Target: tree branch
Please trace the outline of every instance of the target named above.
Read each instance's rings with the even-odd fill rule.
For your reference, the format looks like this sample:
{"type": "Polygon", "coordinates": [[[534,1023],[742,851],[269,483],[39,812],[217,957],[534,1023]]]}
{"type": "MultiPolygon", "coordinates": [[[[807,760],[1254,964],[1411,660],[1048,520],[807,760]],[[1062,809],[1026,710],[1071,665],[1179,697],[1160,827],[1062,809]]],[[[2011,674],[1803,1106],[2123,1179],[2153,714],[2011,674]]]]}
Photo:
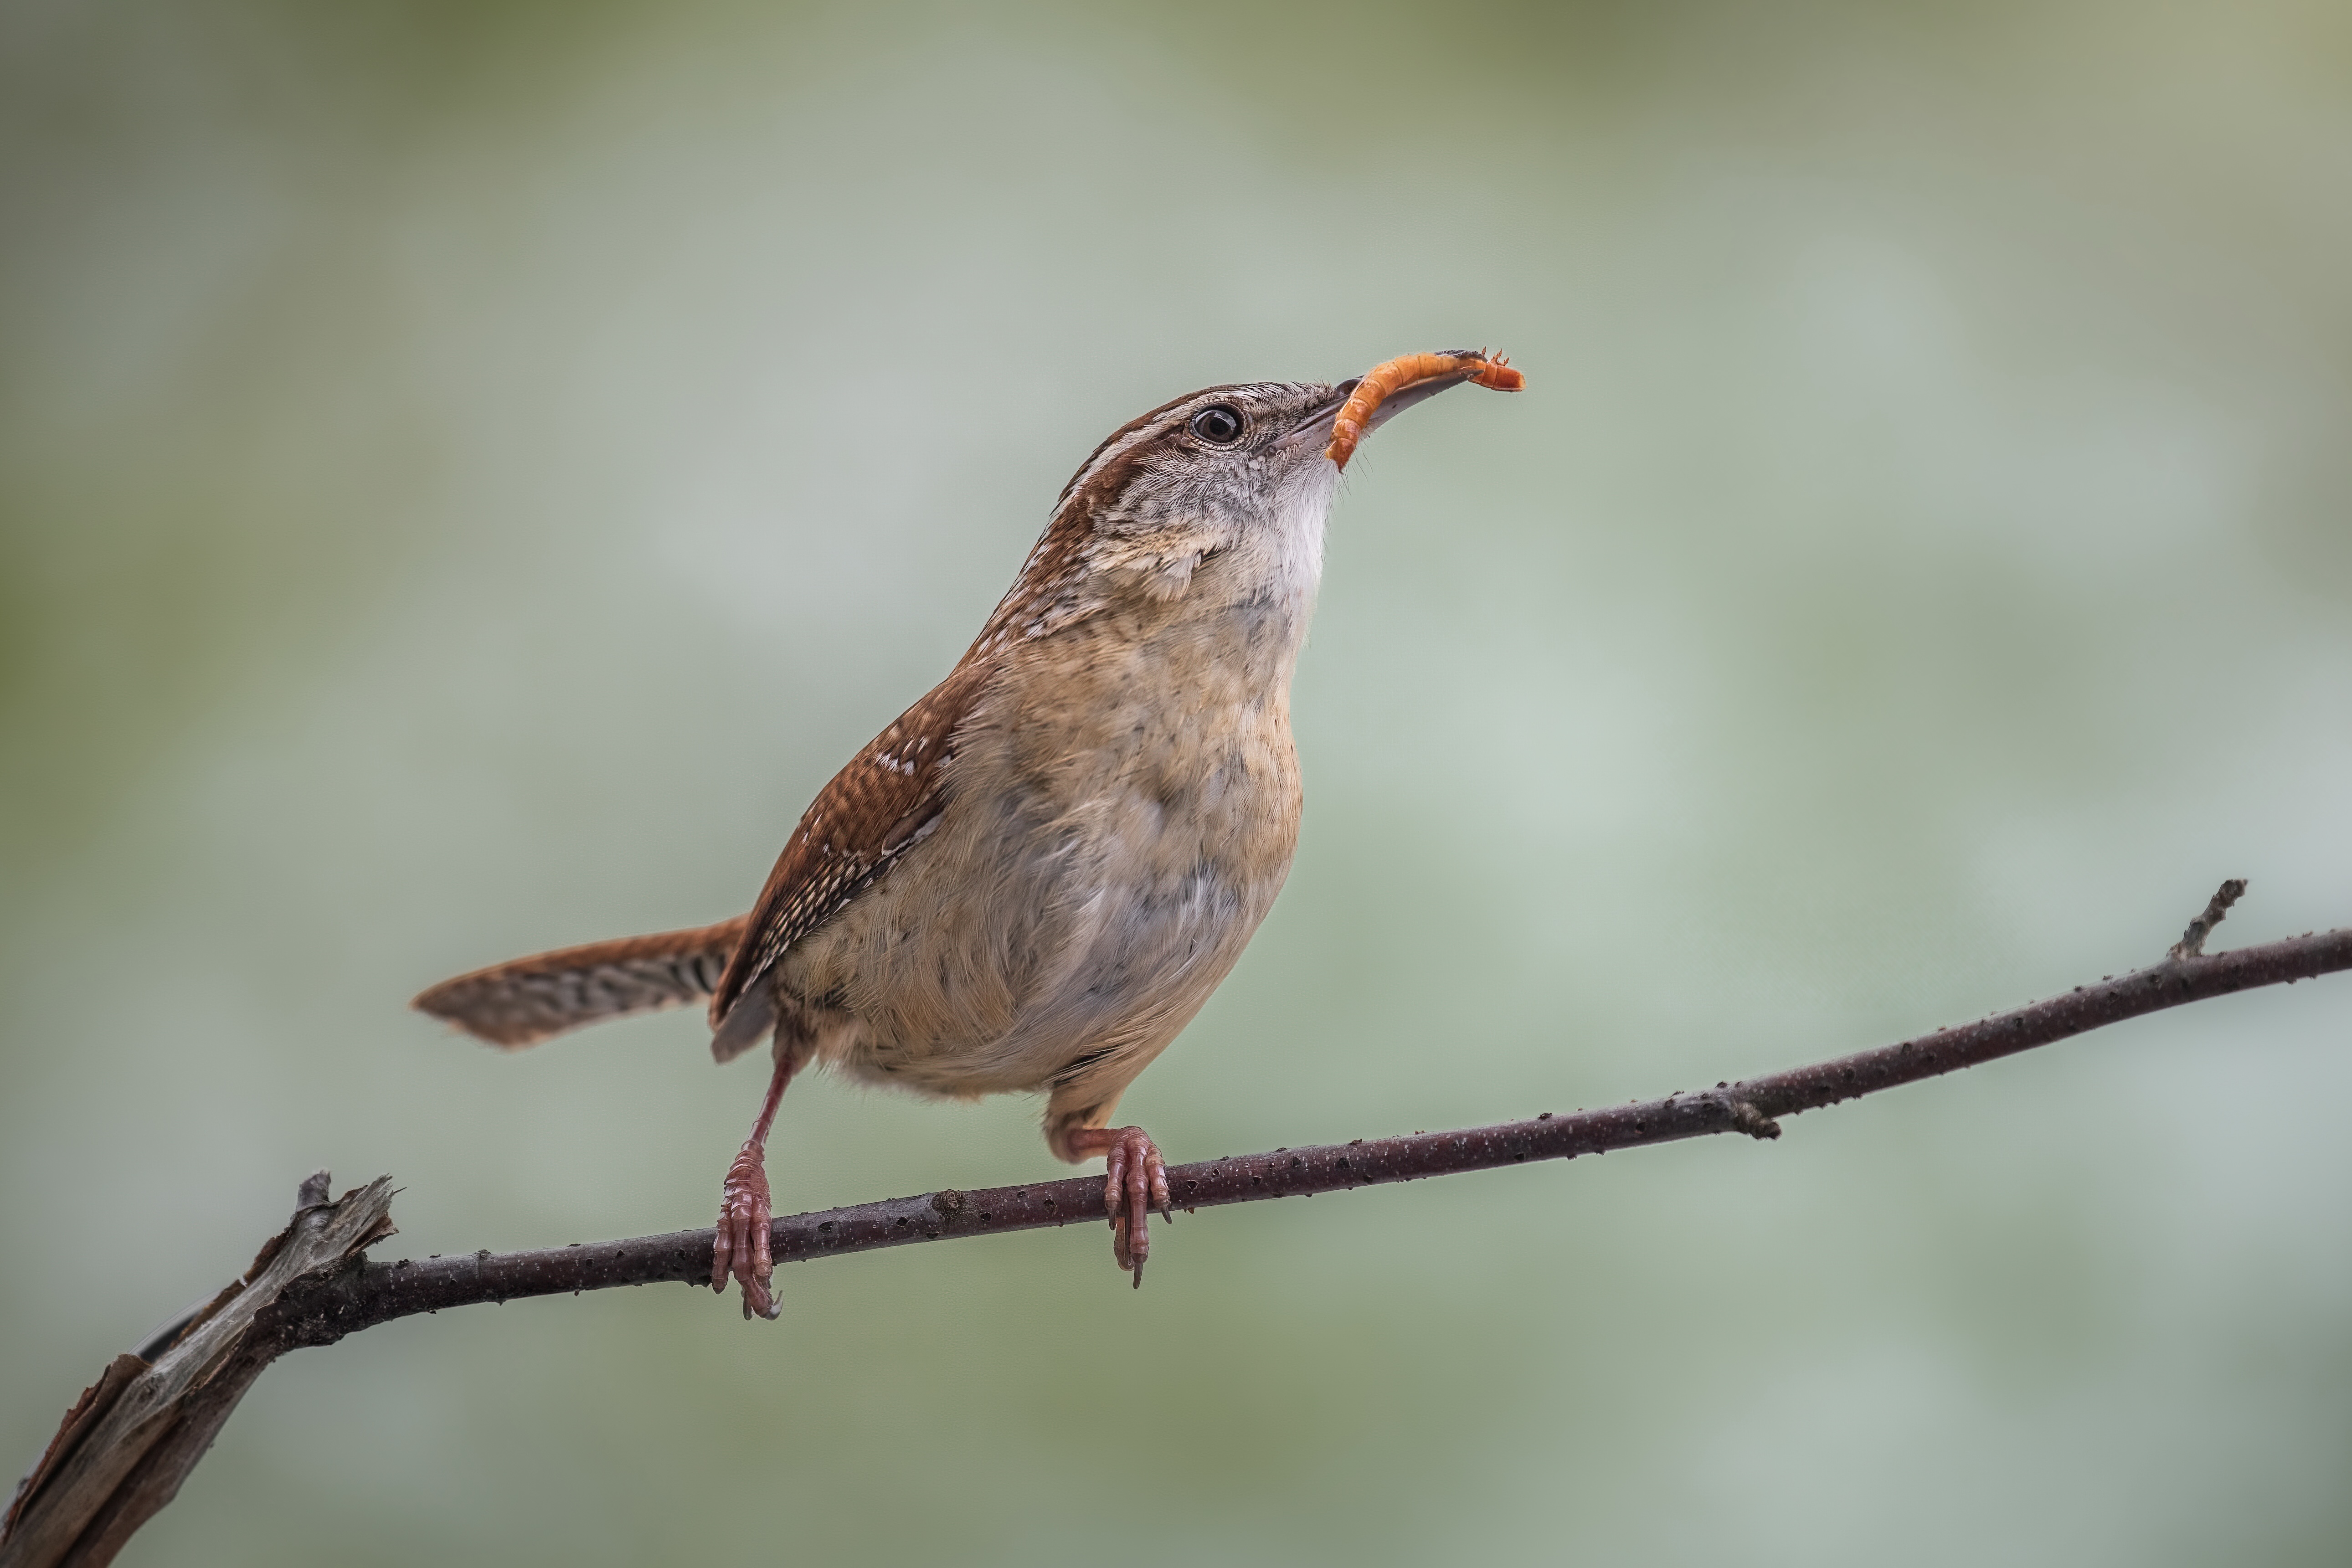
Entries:
{"type": "Polygon", "coordinates": [[[321,1170],[300,1184],[297,1210],[285,1230],[266,1244],[247,1273],[180,1325],[152,1362],[143,1354],[119,1355],[72,1408],[0,1522],[0,1568],[108,1563],[143,1522],[169,1503],[251,1384],[284,1346],[259,1321],[293,1283],[356,1263],[371,1244],[394,1233],[388,1215],[393,1189],[385,1177],[328,1203],[328,1176],[321,1170]]]}
{"type": "MultiPolygon", "coordinates": [[[[1188,1209],[1340,1190],[1732,1132],[1775,1139],[1780,1118],[1980,1064],[2133,1017],[2254,987],[2294,982],[2352,967],[2352,928],[2232,951],[2176,958],[2033,1005],[1883,1047],[1693,1093],[1473,1129],[1275,1152],[1170,1167],[1176,1205],[1188,1209]]],[[[295,1343],[320,1343],[393,1318],[459,1305],[663,1281],[708,1282],[714,1231],[703,1229],[584,1246],[377,1264],[289,1292],[279,1310],[295,1343]]],[[[1103,1220],[1101,1178],[1082,1176],[1051,1183],[936,1193],[775,1219],[771,1236],[779,1264],[920,1242],[1103,1220]]],[[[2225,902],[2219,895],[2200,922],[2209,931],[2225,902]]]]}
{"type": "MultiPolygon", "coordinates": [[[[152,1367],[142,1356],[121,1356],[74,1410],[0,1528],[0,1568],[102,1563],[171,1495],[259,1370],[288,1349],[327,1343],[385,1321],[450,1307],[664,1281],[708,1282],[715,1237],[710,1228],[561,1248],[374,1263],[361,1255],[387,1231],[388,1178],[323,1206],[323,1173],[303,1188],[304,1207],[242,1282],[195,1316],[152,1367]]],[[[2131,1018],[2210,998],[2352,968],[2352,930],[2331,931],[2207,956],[2202,944],[2246,886],[2232,879],[2160,963],[2042,1002],[1892,1045],[1710,1089],[1480,1128],[1276,1152],[1171,1167],[1174,1201],[1187,1210],[1384,1184],[1731,1132],[1777,1139],[1780,1118],[1993,1060],[2131,1018]]],[[[1097,1176],[966,1192],[952,1190],[775,1219],[772,1249],[779,1263],[940,1239],[1102,1221],[1103,1182],[1097,1176]]]]}

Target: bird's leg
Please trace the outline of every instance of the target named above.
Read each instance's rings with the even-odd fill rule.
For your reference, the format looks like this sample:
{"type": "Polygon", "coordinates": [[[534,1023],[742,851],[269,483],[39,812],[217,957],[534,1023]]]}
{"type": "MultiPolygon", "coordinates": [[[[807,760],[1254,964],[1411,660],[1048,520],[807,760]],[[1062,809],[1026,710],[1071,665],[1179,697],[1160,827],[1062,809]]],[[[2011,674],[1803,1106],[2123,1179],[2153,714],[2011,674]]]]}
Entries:
{"type": "Polygon", "coordinates": [[[759,1118],[724,1178],[711,1275],[712,1290],[723,1293],[730,1276],[740,1284],[745,1319],[755,1315],[772,1321],[782,1310],[772,1291],[772,1265],[771,1192],[764,1170],[764,1147],[786,1087],[799,1064],[799,1052],[781,1049],[759,1118]]]}
{"type": "Polygon", "coordinates": [[[1104,1152],[1107,1162],[1105,1205],[1113,1232],[1114,1257],[1121,1268],[1131,1272],[1134,1284],[1139,1289],[1150,1247],[1148,1215],[1155,1209],[1172,1223],[1172,1201],[1163,1158],[1143,1129],[1130,1126],[1122,1128],[1079,1128],[1064,1135],[1067,1149],[1076,1159],[1104,1152]]]}

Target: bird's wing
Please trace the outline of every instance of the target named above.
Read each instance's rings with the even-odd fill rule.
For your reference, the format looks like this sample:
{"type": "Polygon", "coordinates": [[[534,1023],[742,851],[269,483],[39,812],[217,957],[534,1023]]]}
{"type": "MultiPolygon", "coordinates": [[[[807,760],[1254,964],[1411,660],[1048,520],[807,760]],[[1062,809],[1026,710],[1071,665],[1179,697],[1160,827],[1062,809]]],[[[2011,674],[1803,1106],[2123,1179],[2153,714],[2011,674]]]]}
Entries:
{"type": "Polygon", "coordinates": [[[792,945],[823,923],[882,874],[936,824],[945,803],[948,767],[956,731],[971,711],[994,671],[986,660],[968,658],[866,746],[815,797],[783,849],[750,917],[749,927],[712,995],[709,1019],[717,1031],[744,995],[792,945]]]}

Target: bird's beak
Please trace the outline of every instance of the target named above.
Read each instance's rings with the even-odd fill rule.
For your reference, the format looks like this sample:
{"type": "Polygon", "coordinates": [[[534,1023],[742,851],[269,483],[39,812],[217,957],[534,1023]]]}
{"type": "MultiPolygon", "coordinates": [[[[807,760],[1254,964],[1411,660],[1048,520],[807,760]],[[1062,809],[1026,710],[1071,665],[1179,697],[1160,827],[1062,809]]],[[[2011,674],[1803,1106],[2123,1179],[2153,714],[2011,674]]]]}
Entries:
{"type": "MultiPolygon", "coordinates": [[[[1282,439],[1285,445],[1295,443],[1327,447],[1331,437],[1334,421],[1360,384],[1361,378],[1349,378],[1331,387],[1331,397],[1309,410],[1282,439]]],[[[1473,370],[1462,370],[1420,382],[1390,395],[1365,422],[1364,434],[1377,428],[1398,414],[1468,380],[1475,374],[1473,370]]]]}
{"type": "MultiPolygon", "coordinates": [[[[1360,382],[1360,378],[1349,378],[1332,387],[1333,396],[1310,410],[1283,439],[1285,444],[1311,445],[1319,449],[1329,446],[1335,420],[1360,382]]],[[[1384,400],[1364,424],[1363,432],[1368,434],[1402,412],[1469,378],[1469,372],[1433,378],[1405,388],[1384,400]]]]}
{"type": "Polygon", "coordinates": [[[1282,445],[1313,445],[1318,447],[1328,443],[1334,420],[1360,383],[1360,378],[1349,378],[1329,388],[1329,396],[1308,410],[1293,428],[1281,437],[1282,445]]]}
{"type": "Polygon", "coordinates": [[[1360,438],[1401,412],[1469,380],[1500,390],[1517,390],[1523,379],[1500,360],[1486,360],[1483,350],[1408,355],[1385,363],[1365,377],[1349,379],[1332,388],[1330,396],[1309,411],[1285,441],[1322,440],[1332,460],[1343,467],[1360,438]],[[1361,392],[1369,380],[1376,394],[1361,392]]]}
{"type": "Polygon", "coordinates": [[[1363,430],[1368,434],[1401,413],[1472,378],[1477,372],[1472,365],[1415,382],[1388,395],[1367,420],[1363,430]]]}

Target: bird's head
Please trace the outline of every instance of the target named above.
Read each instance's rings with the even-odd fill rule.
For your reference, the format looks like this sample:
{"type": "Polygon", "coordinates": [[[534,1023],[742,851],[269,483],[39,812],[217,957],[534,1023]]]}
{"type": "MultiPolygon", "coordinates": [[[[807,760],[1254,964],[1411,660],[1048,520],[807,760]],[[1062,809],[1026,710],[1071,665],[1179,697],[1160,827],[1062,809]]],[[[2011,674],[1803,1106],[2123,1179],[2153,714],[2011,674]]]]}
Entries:
{"type": "Polygon", "coordinates": [[[1342,468],[1361,437],[1406,408],[1466,381],[1516,390],[1518,375],[1478,351],[1404,355],[1341,383],[1255,383],[1210,387],[1171,401],[1129,422],[1103,441],[1066,484],[1014,590],[982,637],[1043,635],[1123,591],[1163,600],[1184,595],[1203,563],[1222,556],[1229,595],[1250,598],[1310,595],[1319,573],[1324,521],[1342,468]]]}

